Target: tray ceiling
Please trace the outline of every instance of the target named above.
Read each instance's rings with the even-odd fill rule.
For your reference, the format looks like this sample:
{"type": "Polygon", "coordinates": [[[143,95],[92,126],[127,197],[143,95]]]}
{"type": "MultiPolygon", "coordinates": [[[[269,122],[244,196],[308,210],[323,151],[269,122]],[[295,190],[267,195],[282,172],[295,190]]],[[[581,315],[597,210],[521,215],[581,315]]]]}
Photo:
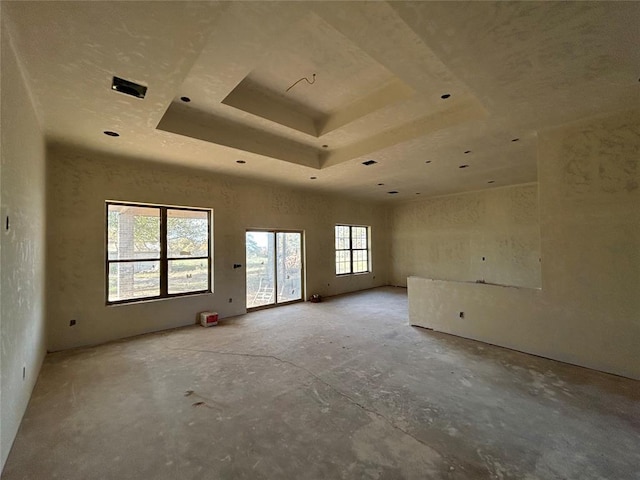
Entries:
{"type": "Polygon", "coordinates": [[[640,50],[640,3],[595,2],[17,2],[2,1],[3,23],[18,54],[49,141],[128,156],[381,201],[396,201],[493,187],[536,181],[537,132],[582,117],[638,105],[640,50]],[[143,84],[149,88],[143,101],[109,90],[113,75],[143,84]],[[117,131],[121,137],[105,137],[105,130],[117,131]],[[362,162],[373,159],[378,163],[365,167],[362,162]]]}

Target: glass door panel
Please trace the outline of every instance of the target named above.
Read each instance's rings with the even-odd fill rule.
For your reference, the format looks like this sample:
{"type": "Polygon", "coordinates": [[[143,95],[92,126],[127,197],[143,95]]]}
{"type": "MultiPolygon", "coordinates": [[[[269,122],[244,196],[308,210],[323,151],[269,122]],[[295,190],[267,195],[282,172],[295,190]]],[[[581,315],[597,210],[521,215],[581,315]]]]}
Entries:
{"type": "Polygon", "coordinates": [[[303,300],[303,267],[302,232],[264,231],[247,231],[246,236],[246,299],[247,309],[266,306],[295,301],[303,300]]]}
{"type": "Polygon", "coordinates": [[[276,252],[277,256],[277,265],[278,303],[300,300],[302,299],[302,234],[298,232],[277,232],[276,236],[277,244],[276,252]]]}
{"type": "Polygon", "coordinates": [[[247,308],[252,308],[274,304],[275,302],[275,250],[275,236],[274,232],[255,231],[246,232],[246,296],[247,308]]]}

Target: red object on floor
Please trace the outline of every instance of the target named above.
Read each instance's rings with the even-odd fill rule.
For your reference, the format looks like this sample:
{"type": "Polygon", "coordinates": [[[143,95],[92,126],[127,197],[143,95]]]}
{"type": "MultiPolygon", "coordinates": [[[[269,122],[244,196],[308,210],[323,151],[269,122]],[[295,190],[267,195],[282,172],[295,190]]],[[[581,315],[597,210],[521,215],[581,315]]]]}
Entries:
{"type": "Polygon", "coordinates": [[[200,315],[200,322],[202,326],[206,327],[213,326],[217,325],[218,321],[218,313],[216,312],[202,312],[200,315]]]}

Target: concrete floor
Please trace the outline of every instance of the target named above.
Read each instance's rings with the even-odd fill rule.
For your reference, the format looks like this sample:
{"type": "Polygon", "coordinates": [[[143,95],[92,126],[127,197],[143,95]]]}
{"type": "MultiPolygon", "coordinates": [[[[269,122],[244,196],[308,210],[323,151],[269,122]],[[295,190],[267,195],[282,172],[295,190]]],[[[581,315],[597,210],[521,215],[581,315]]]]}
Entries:
{"type": "Polygon", "coordinates": [[[298,304],[254,313],[220,322],[220,326],[207,329],[195,326],[48,356],[1,479],[415,479],[640,479],[640,382],[634,381],[408,326],[406,290],[389,287],[332,298],[320,304],[298,304]]]}

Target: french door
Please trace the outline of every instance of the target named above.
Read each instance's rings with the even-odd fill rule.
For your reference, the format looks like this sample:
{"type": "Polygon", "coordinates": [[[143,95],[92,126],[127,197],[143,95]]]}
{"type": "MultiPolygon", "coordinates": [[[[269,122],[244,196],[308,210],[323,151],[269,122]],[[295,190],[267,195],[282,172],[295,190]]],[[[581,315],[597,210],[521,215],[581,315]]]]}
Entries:
{"type": "Polygon", "coordinates": [[[246,302],[248,310],[294,302],[303,300],[304,286],[303,263],[303,233],[298,231],[248,230],[246,234],[246,289],[247,295],[246,302]]]}

